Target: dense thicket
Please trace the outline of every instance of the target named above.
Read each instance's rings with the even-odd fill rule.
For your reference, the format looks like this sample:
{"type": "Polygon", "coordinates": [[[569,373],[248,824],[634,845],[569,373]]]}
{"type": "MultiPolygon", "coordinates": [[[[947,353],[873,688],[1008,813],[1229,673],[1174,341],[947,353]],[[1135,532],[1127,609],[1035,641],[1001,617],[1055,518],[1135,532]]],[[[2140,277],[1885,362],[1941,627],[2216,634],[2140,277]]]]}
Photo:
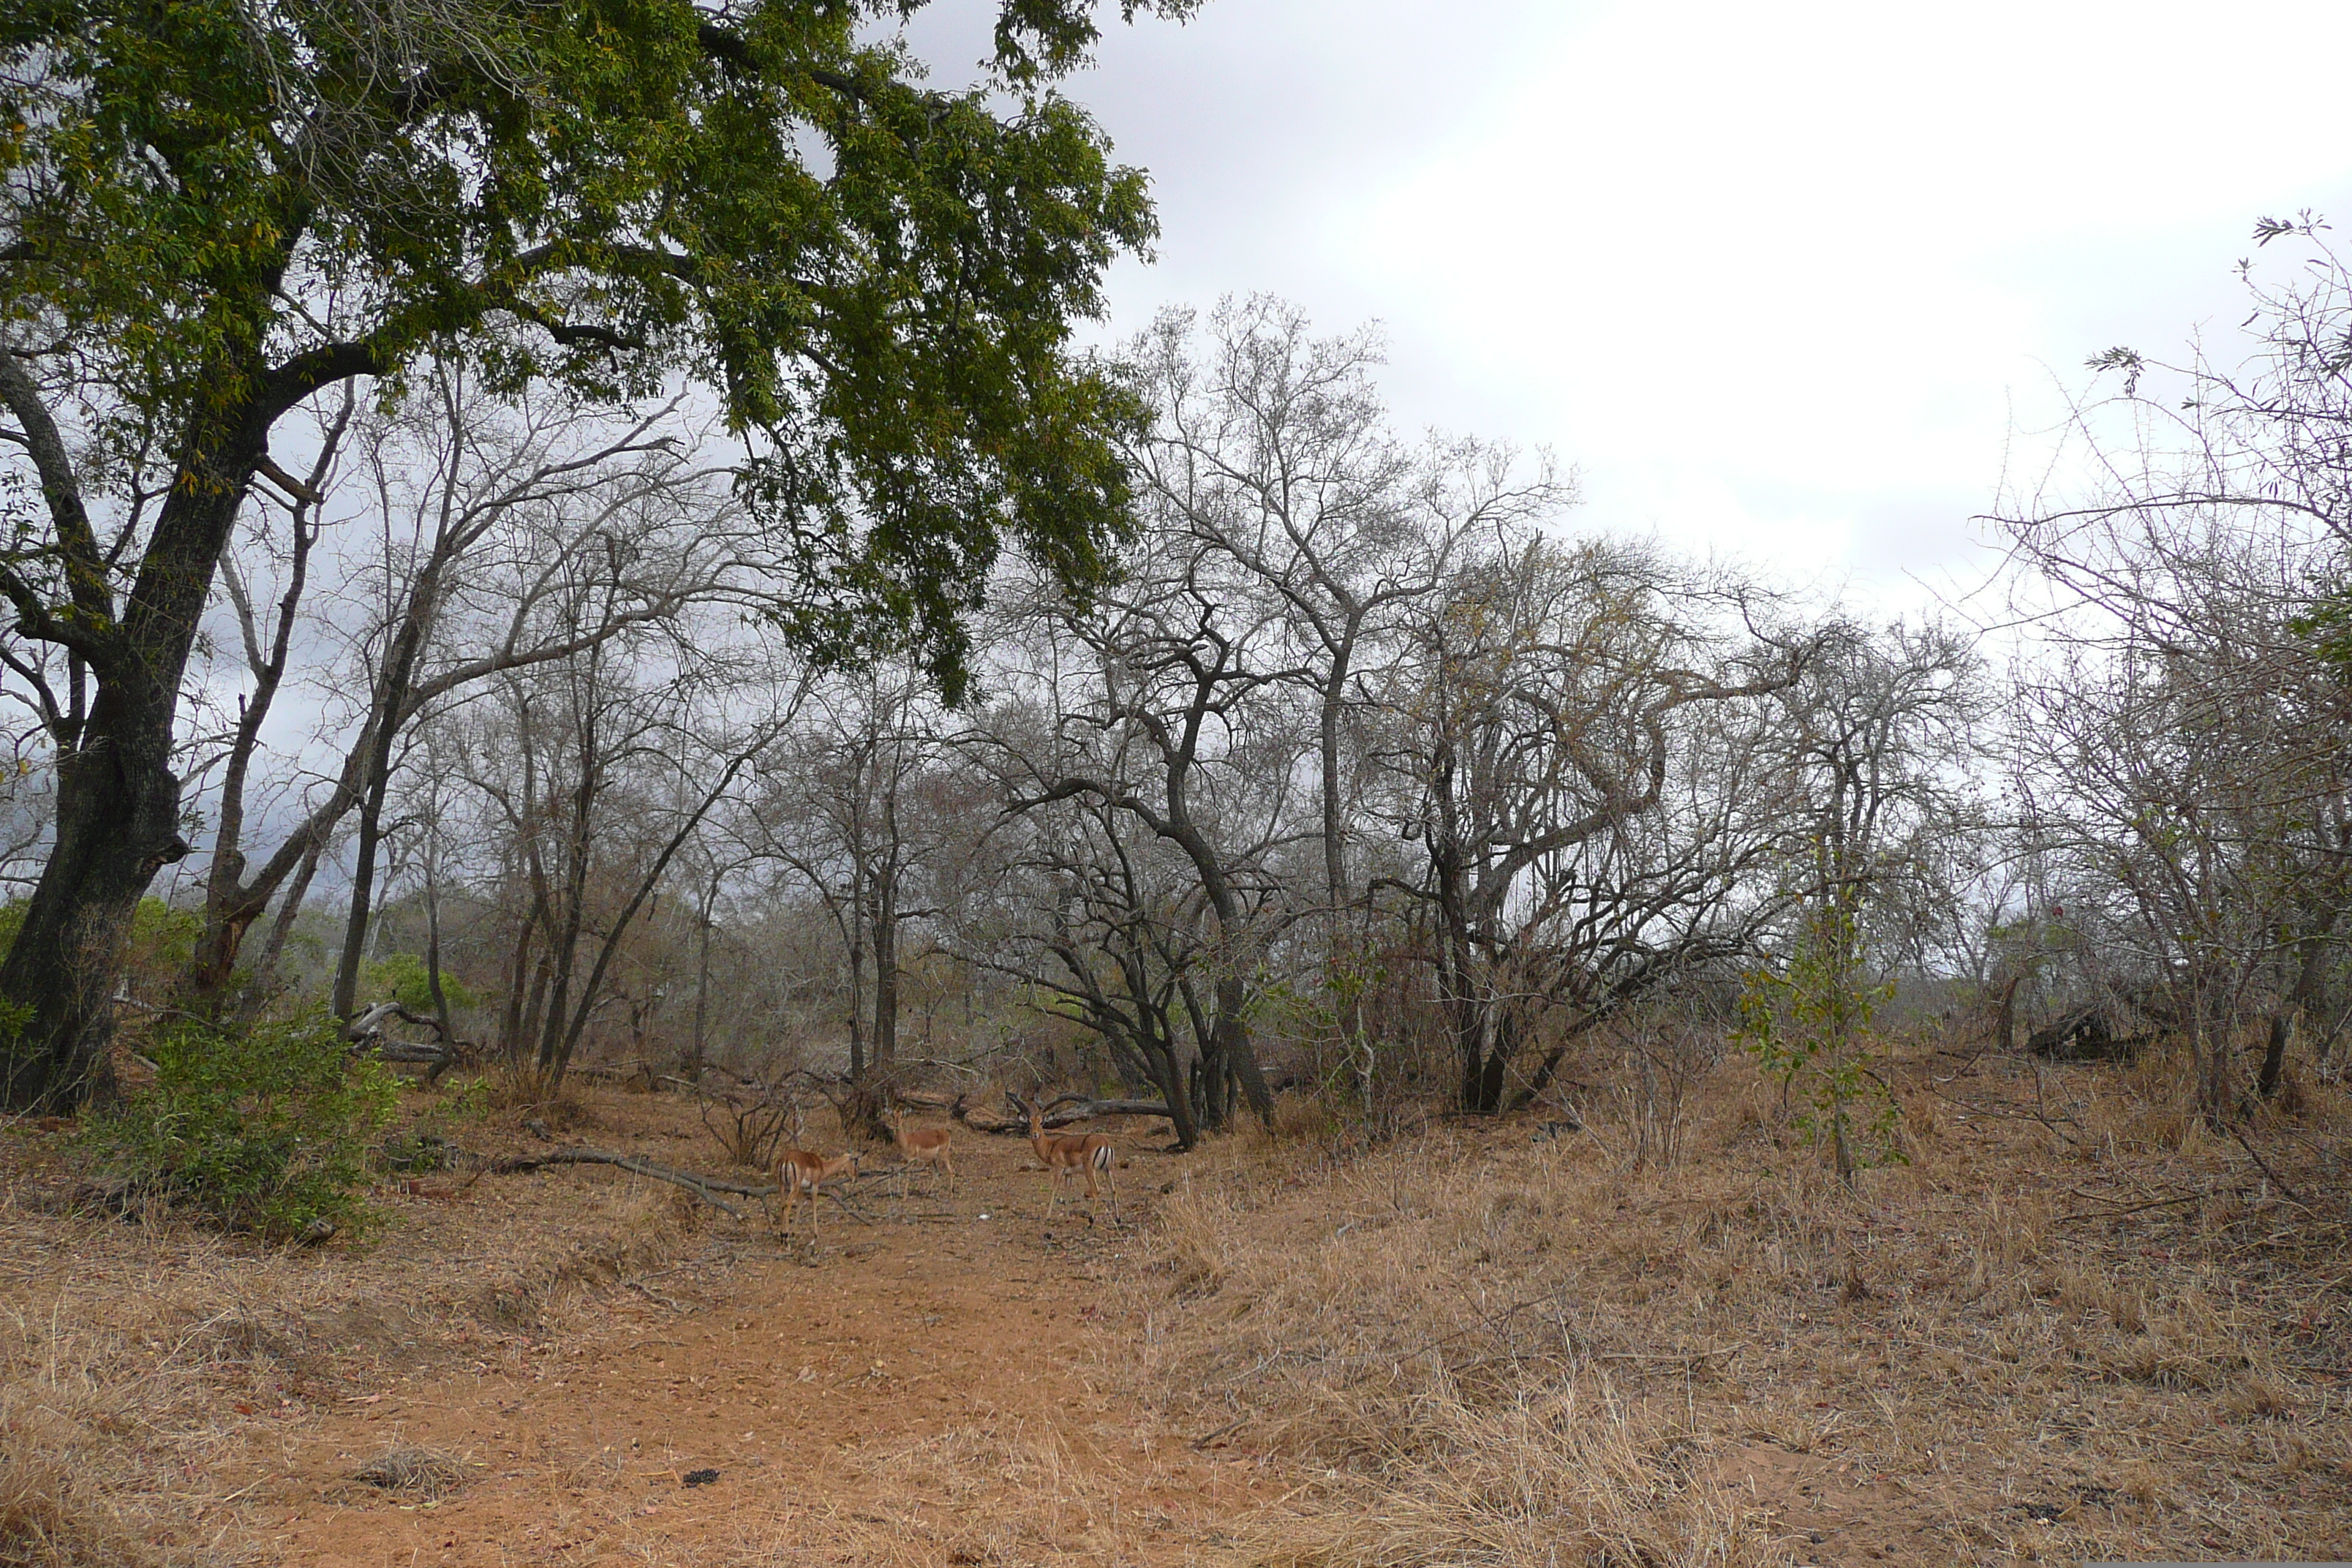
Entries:
{"type": "MultiPolygon", "coordinates": [[[[685,384],[724,414],[737,500],[755,520],[776,623],[812,647],[840,654],[887,631],[953,692],[965,678],[964,616],[1007,541],[1076,588],[1097,578],[1129,490],[1113,440],[1131,424],[1132,400],[1066,346],[1071,320],[1096,312],[1103,268],[1153,233],[1140,174],[1117,166],[1089,118],[1049,89],[1096,37],[1086,0],[1006,3],[992,79],[970,93],[937,94],[874,20],[919,5],[600,0],[553,5],[488,0],[45,0],[0,21],[0,402],[10,422],[15,541],[0,564],[12,676],[37,710],[52,794],[43,863],[0,980],[12,1021],[0,1098],[9,1108],[78,1100],[112,1019],[111,994],[131,910],[156,870],[184,857],[181,707],[190,657],[236,527],[271,494],[316,509],[332,461],[304,482],[271,457],[297,412],[357,381],[391,402],[428,368],[460,362],[493,387],[614,406],[685,384]]],[[[371,674],[383,699],[328,815],[360,808],[362,844],[377,836],[387,757],[450,563],[436,532],[371,674]]],[[[235,868],[200,990],[217,991],[234,929],[256,910],[235,868]]],[[[312,522],[299,511],[281,538],[298,554],[312,522]]]]}
{"type": "Polygon", "coordinates": [[[1005,32],[998,100],[926,96],[847,14],[770,5],[722,22],[631,10],[670,77],[621,92],[572,53],[589,12],[418,11],[382,60],[304,8],[222,9],[202,47],[276,63],[290,96],[226,89],[207,146],[300,210],[205,270],[173,251],[149,128],[90,119],[70,147],[102,178],[51,188],[78,116],[131,94],[133,23],[95,10],[18,47],[27,68],[11,345],[0,360],[20,519],[6,689],[32,715],[12,798],[10,869],[30,890],[0,988],[25,1007],[13,1096],[66,1093],[102,1036],[136,894],[193,837],[205,869],[169,885],[194,932],[176,958],[142,952],[131,999],[234,1028],[323,998],[340,1018],[384,998],[550,1079],[599,1056],[656,1073],[814,1071],[874,1121],[895,1086],[1042,1079],[1158,1104],[1187,1147],[1296,1087],[1368,1110],[1434,1097],[1486,1115],[1582,1088],[1625,1052],[1647,1082],[1743,1035],[1853,1160],[1885,1000],[1931,1004],[2007,1046],[2112,1052],[2177,1041],[2216,1124],[2334,1048],[2346,1018],[2352,593],[2345,571],[2352,285],[2312,223],[2264,228],[2307,264],[2257,296],[2242,363],[2106,353],[2072,427],[2106,488],[2006,500],[2007,592],[2028,614],[1990,637],[1954,616],[1881,624],[1582,523],[1574,477],[1541,453],[1395,432],[1378,396],[1376,338],[1322,337],[1278,300],[1170,314],[1117,354],[1078,360],[1063,344],[1109,252],[1149,233],[1138,190],[1080,117],[1036,86],[1083,43],[1076,10],[1005,32]],[[486,184],[415,235],[385,227],[436,180],[462,124],[490,169],[538,135],[562,192],[486,184]],[[678,195],[733,139],[774,163],[787,213],[678,195]],[[341,137],[370,125],[400,153],[301,153],[293,104],[341,137]],[[58,257],[110,247],[128,291],[64,279],[58,257]],[[243,408],[237,474],[222,470],[221,400],[243,408]],[[687,150],[639,146],[691,106],[687,150]],[[719,396],[609,400],[698,378],[719,396]],[[729,281],[687,258],[706,242],[741,262],[729,281]]]}

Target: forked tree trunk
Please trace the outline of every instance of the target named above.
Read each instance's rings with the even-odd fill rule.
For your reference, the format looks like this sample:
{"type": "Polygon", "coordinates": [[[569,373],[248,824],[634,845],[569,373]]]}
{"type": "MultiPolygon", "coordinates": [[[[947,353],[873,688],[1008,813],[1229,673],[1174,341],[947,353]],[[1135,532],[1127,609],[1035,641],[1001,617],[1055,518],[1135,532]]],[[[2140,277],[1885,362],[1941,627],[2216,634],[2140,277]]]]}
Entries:
{"type": "MultiPolygon", "coordinates": [[[[191,851],[180,832],[181,782],[171,769],[177,703],[188,656],[247,486],[262,458],[268,418],[248,399],[214,416],[184,441],[180,480],[165,498],[106,665],[99,666],[96,697],[77,744],[58,761],[54,844],[0,973],[0,995],[17,1016],[1,1021],[0,1110],[70,1110],[89,1094],[112,1032],[113,1004],[132,917],[155,872],[191,851]]],[[[265,373],[257,365],[239,368],[237,378],[256,384],[265,373]]]]}

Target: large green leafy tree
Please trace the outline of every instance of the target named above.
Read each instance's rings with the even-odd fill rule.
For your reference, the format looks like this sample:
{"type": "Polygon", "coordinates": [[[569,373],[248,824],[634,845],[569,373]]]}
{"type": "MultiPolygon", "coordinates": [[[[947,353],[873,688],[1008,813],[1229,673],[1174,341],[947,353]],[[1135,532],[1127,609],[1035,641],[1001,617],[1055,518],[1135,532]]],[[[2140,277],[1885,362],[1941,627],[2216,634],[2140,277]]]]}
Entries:
{"type": "MultiPolygon", "coordinates": [[[[915,0],[17,0],[0,13],[0,395],[9,525],[0,582],[17,625],[0,652],[39,702],[58,764],[55,846],[0,975],[10,1026],[0,1098],[11,1109],[78,1100],[111,1024],[110,996],[130,916],[156,868],[187,853],[173,749],[176,700],[216,564],[256,476],[292,484],[268,453],[273,426],[324,388],[354,378],[396,378],[423,354],[462,354],[508,381],[553,380],[593,400],[624,399],[683,378],[708,388],[743,442],[743,483],[772,527],[786,628],[822,649],[845,649],[883,629],[913,644],[952,694],[962,679],[962,617],[1007,540],[1080,585],[1098,575],[1128,500],[1112,438],[1134,411],[1067,343],[1072,321],[1097,312],[1104,268],[1153,233],[1141,174],[1115,165],[1094,122],[1053,89],[1096,39],[1093,0],[1002,0],[992,77],[970,93],[929,92],[888,27],[915,0]]],[[[1183,14],[1198,0],[1124,0],[1122,10],[1183,14]]]]}

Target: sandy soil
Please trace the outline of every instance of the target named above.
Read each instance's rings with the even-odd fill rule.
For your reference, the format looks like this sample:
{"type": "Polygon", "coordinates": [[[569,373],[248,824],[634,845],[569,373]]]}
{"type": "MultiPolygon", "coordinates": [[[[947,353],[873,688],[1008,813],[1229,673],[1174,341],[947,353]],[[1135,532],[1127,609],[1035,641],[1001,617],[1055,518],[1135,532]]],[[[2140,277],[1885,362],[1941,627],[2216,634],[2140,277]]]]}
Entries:
{"type": "MultiPolygon", "coordinates": [[[[1163,1157],[1143,1127],[1120,1132],[1122,1223],[1045,1213],[1049,1183],[1024,1142],[956,1131],[957,1188],[870,1175],[813,1245],[605,1166],[398,1179],[375,1190],[391,1223],[360,1246],[272,1248],[168,1216],[124,1221],[79,1198],[66,1127],[0,1128],[0,1562],[117,1568],[152,1541],[155,1568],[572,1565],[1246,1563],[1271,1568],[1393,1568],[1429,1563],[1703,1563],[1716,1568],[2340,1555],[2352,1493],[2340,1171],[2333,1099],[2260,1131],[2283,1178],[2326,1211],[2277,1194],[2241,1145],[2201,1136],[2155,1074],[2042,1074],[1929,1060],[1907,1118],[1915,1161],[1846,1189],[1784,1138],[1728,1068],[1675,1166],[1629,1173],[1601,1134],[1563,1139],[1539,1120],[1432,1127],[1374,1148],[1316,1122],[1163,1157]],[[75,1550],[11,1555],[34,1527],[73,1534],[75,1550]]],[[[558,1138],[709,1173],[724,1163],[690,1100],[583,1087],[558,1138]]],[[[545,1151],[517,1111],[457,1113],[454,1091],[415,1108],[476,1153],[545,1151]]]]}
{"type": "MultiPolygon", "coordinates": [[[[315,1390],[226,1468],[260,1542],[289,1564],[368,1568],[383,1564],[805,1563],[1187,1563],[1220,1544],[1219,1524],[1265,1498],[1270,1480],[1258,1465],[1150,1429],[1088,1375],[1106,1331],[1099,1287],[1119,1269],[1132,1234],[1109,1221],[1074,1224],[1069,1203],[1048,1228],[1045,1173],[1023,1168],[1025,1144],[960,1134],[956,1191],[919,1175],[908,1202],[871,1179],[857,1200],[870,1226],[828,1204],[818,1245],[772,1238],[755,1206],[741,1223],[716,1218],[691,1260],[625,1279],[583,1323],[552,1336],[484,1329],[453,1363],[399,1372],[396,1360],[345,1369],[339,1396],[315,1390]],[[369,1460],[409,1446],[461,1460],[470,1479],[436,1500],[352,1480],[369,1460]]],[[[614,1178],[577,1170],[494,1181],[585,1187],[614,1178]]]]}

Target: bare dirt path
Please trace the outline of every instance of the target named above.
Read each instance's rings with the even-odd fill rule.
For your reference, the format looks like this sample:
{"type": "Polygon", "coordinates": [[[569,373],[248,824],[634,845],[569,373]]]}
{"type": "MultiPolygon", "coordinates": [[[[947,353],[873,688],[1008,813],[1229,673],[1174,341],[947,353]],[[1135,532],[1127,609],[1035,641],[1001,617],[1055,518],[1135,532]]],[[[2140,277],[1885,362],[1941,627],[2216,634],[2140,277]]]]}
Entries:
{"type": "MultiPolygon", "coordinates": [[[[1159,1431],[1108,1394],[1093,1369],[1133,1326],[1106,1320],[1097,1287],[1124,1268],[1132,1235],[1109,1224],[1042,1223],[1046,1177],[1023,1165],[1024,1145],[964,1137],[956,1151],[963,1179],[952,1196],[917,1191],[906,1205],[869,1186],[861,1201],[876,1223],[861,1226],[828,1204],[819,1248],[772,1239],[759,1217],[714,1223],[698,1259],[616,1287],[574,1331],[523,1345],[485,1346],[481,1360],[382,1379],[252,1445],[238,1481],[260,1545],[289,1564],[354,1568],[419,1564],[851,1563],[1190,1563],[1220,1555],[1221,1525],[1277,1493],[1259,1466],[1159,1431]],[[404,1445],[464,1460],[469,1479],[438,1500],[352,1482],[355,1469],[404,1445]],[[713,1469],[716,1480],[688,1487],[690,1473],[713,1469]]],[[[583,1182],[600,1178],[570,1173],[519,1179],[583,1182]]]]}

